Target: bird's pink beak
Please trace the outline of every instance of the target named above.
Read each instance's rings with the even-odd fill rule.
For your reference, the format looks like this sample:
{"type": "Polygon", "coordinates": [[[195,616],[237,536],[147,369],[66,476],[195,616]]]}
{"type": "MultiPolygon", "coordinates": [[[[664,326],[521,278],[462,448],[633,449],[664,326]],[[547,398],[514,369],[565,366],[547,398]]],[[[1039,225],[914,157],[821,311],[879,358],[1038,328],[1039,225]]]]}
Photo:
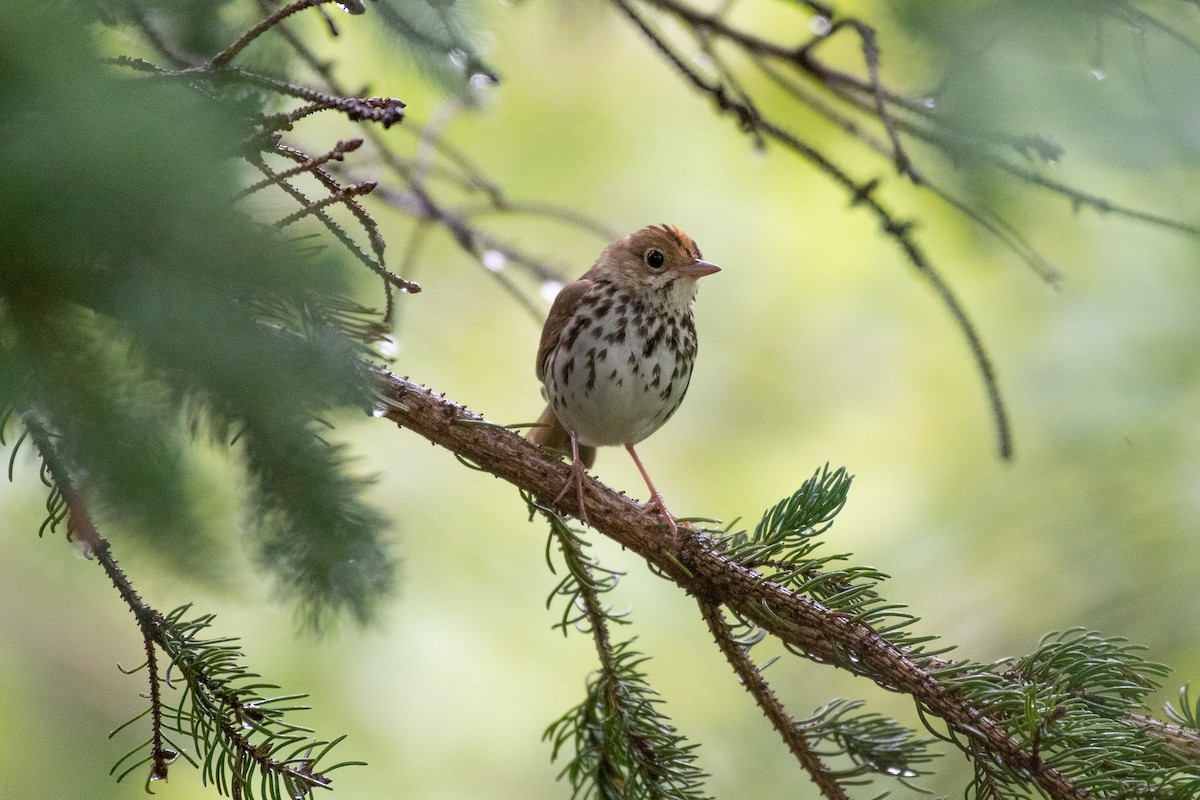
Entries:
{"type": "Polygon", "coordinates": [[[679,268],[678,273],[682,275],[697,278],[712,274],[720,271],[720,267],[712,263],[698,259],[695,259],[692,263],[679,268]]]}

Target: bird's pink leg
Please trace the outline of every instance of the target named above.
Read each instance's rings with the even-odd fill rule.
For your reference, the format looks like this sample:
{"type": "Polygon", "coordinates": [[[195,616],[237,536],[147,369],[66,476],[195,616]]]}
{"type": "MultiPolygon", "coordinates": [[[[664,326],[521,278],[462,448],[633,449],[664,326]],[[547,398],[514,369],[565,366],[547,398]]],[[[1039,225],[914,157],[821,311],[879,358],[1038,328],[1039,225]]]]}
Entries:
{"type": "Polygon", "coordinates": [[[669,526],[673,536],[678,536],[678,527],[676,519],[666,508],[661,495],[655,487],[635,451],[632,445],[626,445],[627,450],[633,459],[649,489],[651,496],[644,508],[644,513],[657,512],[669,526]]]}
{"type": "Polygon", "coordinates": [[[554,499],[554,505],[558,504],[574,484],[578,507],[577,518],[586,525],[589,524],[584,503],[583,484],[585,473],[585,468],[579,456],[577,436],[571,431],[570,436],[572,455],[572,462],[570,466],[570,473],[567,481],[559,495],[554,499]]]}

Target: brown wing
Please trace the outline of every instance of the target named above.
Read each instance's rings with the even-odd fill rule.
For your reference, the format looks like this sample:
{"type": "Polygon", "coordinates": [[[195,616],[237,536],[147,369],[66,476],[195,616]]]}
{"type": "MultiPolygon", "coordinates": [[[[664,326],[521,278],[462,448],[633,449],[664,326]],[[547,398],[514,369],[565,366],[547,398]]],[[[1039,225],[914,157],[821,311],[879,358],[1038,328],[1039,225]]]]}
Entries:
{"type": "Polygon", "coordinates": [[[591,280],[581,278],[563,288],[555,298],[543,328],[536,359],[536,375],[539,381],[544,379],[547,360],[551,351],[557,344],[563,329],[574,314],[581,299],[594,284],[591,280]]]}

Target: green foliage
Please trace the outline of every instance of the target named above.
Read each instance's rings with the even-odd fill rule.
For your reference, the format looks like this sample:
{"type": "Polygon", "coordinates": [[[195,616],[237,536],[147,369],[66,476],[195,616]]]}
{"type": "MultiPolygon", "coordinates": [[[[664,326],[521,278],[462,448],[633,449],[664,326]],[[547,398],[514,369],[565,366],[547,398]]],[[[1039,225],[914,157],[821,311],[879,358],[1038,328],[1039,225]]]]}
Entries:
{"type": "Polygon", "coordinates": [[[461,91],[478,76],[490,81],[496,80],[496,74],[484,60],[473,40],[473,10],[470,0],[379,0],[371,6],[371,11],[395,37],[401,53],[415,63],[422,71],[448,88],[461,91]]]}
{"type": "MultiPolygon", "coordinates": [[[[201,638],[213,623],[212,614],[185,619],[190,606],[182,606],[157,620],[158,640],[172,663],[173,677],[151,675],[152,686],[168,685],[178,691],[167,709],[150,708],[113,731],[111,738],[147,715],[160,714],[161,727],[182,737],[176,740],[164,733],[165,740],[174,749],[168,754],[184,758],[202,770],[203,780],[224,795],[275,800],[310,797],[314,788],[328,788],[332,771],[358,762],[324,763],[341,738],[328,741],[313,739],[310,731],[289,721],[294,713],[308,708],[297,704],[305,695],[263,695],[264,690],[278,689],[241,665],[237,640],[229,637],[201,638]],[[200,760],[188,754],[182,745],[190,740],[200,760]]],[[[119,780],[153,760],[151,738],[127,753],[112,769],[119,780]]],[[[153,669],[152,664],[144,663],[132,672],[153,669]]]]}
{"type": "MultiPolygon", "coordinates": [[[[819,537],[831,527],[836,516],[845,505],[852,478],[843,467],[833,471],[826,465],[803,484],[798,491],[766,512],[752,533],[736,532],[722,539],[730,558],[742,566],[760,572],[774,582],[819,601],[828,609],[846,614],[850,619],[870,625],[898,645],[915,648],[936,637],[913,635],[905,629],[918,619],[902,611],[904,606],[887,602],[876,589],[889,576],[871,567],[859,566],[835,567],[836,563],[848,560],[848,554],[817,555],[823,543],[819,537]]],[[[853,663],[843,663],[847,668],[856,669],[853,663]]]]}
{"type": "Polygon", "coordinates": [[[864,702],[835,699],[816,711],[811,718],[796,723],[815,746],[825,744],[829,749],[819,753],[825,757],[847,757],[853,765],[836,772],[839,779],[852,780],[874,773],[904,779],[914,778],[925,773],[917,769],[918,765],[927,763],[940,755],[927,749],[934,739],[916,737],[915,732],[900,725],[893,720],[874,713],[856,713],[864,706],[864,702]]]}
{"type": "MultiPolygon", "coordinates": [[[[1144,712],[1144,701],[1170,669],[1141,658],[1142,647],[1080,628],[1048,635],[1031,655],[987,664],[959,660],[934,671],[938,681],[969,697],[1035,753],[1097,797],[1193,798],[1200,792],[1200,768],[1138,725],[1131,724],[1130,716],[1144,712]]],[[[995,797],[1030,796],[1025,777],[987,758],[976,758],[975,796],[983,800],[995,797]]]]}
{"type": "Polygon", "coordinates": [[[543,738],[553,743],[552,758],[557,761],[566,746],[573,750],[562,773],[572,785],[572,797],[605,799],[672,798],[691,800],[705,797],[703,781],[706,776],[695,763],[696,746],[687,742],[660,710],[661,698],[647,682],[642,666],[648,658],[632,648],[633,640],[611,643],[608,626],[609,622],[626,622],[600,603],[600,596],[616,587],[618,574],[603,567],[584,551],[588,544],[556,515],[548,515],[552,529],[547,551],[549,561],[550,547],[557,542],[567,573],[551,594],[547,605],[560,598],[567,602],[562,621],[557,625],[566,633],[569,625],[591,631],[600,659],[600,669],[588,677],[585,700],[547,728],[543,738]]]}
{"type": "Polygon", "coordinates": [[[381,540],[385,520],[360,499],[363,480],[348,473],[345,453],[322,442],[313,428],[321,417],[339,408],[371,406],[370,378],[361,361],[374,330],[368,311],[350,300],[349,273],[332,254],[250,219],[232,205],[245,183],[236,160],[261,123],[261,97],[240,89],[198,91],[181,80],[124,72],[103,64],[84,18],[59,4],[12,8],[0,35],[0,133],[12,153],[0,173],[0,408],[35,411],[55,436],[60,457],[91,506],[180,563],[205,557],[195,535],[202,527],[188,489],[195,443],[188,431],[205,430],[244,464],[259,563],[275,576],[306,622],[318,626],[345,612],[363,622],[392,584],[392,561],[381,540]]]}
{"type": "Polygon", "coordinates": [[[833,518],[844,508],[853,478],[843,467],[831,472],[828,464],[803,483],[800,489],[765,513],[750,537],[740,536],[730,540],[730,548],[745,547],[761,552],[762,556],[771,557],[785,548],[824,532],[832,525],[833,518]]]}
{"type": "MultiPolygon", "coordinates": [[[[843,469],[831,472],[826,465],[791,496],[766,512],[752,534],[732,533],[724,539],[729,557],[778,583],[874,629],[930,672],[934,679],[984,713],[1031,752],[1095,797],[1194,798],[1200,790],[1200,768],[1132,718],[1144,711],[1144,701],[1170,669],[1142,658],[1143,647],[1078,628],[1046,636],[1031,655],[990,663],[942,660],[922,646],[936,637],[914,635],[905,629],[917,619],[884,601],[878,589],[887,576],[869,567],[840,566],[846,555],[819,556],[820,538],[846,502],[850,479],[843,469]]],[[[932,755],[912,732],[876,715],[851,715],[862,703],[835,700],[802,725],[809,736],[833,745],[824,755],[849,758],[854,766],[838,773],[840,778],[859,778],[871,772],[910,778],[932,755]]],[[[951,726],[948,740],[970,756],[977,772],[967,796],[980,799],[1041,796],[1027,775],[990,756],[969,733],[951,726]]],[[[764,630],[739,617],[738,641],[748,650],[767,637],[764,630]]],[[[1193,724],[1196,715],[1184,691],[1183,710],[1172,715],[1183,724],[1193,724]]],[[[837,665],[873,677],[862,665],[847,655],[837,665]]]]}
{"type": "Polygon", "coordinates": [[[613,645],[611,667],[599,670],[589,677],[584,701],[550,726],[544,737],[553,743],[552,757],[557,760],[562,749],[568,745],[574,750],[563,772],[573,788],[572,797],[636,800],[640,798],[705,798],[702,781],[705,776],[695,765],[695,745],[688,744],[659,709],[661,701],[639,666],[648,658],[631,648],[632,640],[613,645]]]}
{"type": "Polygon", "coordinates": [[[1010,671],[1022,677],[1076,697],[1093,712],[1114,714],[1127,712],[1142,705],[1146,696],[1159,687],[1157,679],[1170,674],[1170,669],[1164,665],[1146,661],[1139,654],[1147,649],[1118,637],[1106,638],[1097,633],[1080,629],[1073,629],[1062,633],[1052,633],[1045,636],[1034,653],[1013,661],[1010,671]]]}
{"type": "Polygon", "coordinates": [[[1194,729],[1200,729],[1200,698],[1193,704],[1189,697],[1190,685],[1186,684],[1179,691],[1179,707],[1175,708],[1172,704],[1166,703],[1166,715],[1175,722],[1183,726],[1194,729]]]}

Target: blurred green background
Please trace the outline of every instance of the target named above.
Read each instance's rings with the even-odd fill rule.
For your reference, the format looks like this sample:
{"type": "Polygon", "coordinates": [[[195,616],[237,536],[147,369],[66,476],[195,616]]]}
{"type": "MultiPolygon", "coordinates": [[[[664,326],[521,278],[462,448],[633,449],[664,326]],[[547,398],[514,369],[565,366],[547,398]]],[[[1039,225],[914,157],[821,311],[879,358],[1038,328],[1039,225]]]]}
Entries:
{"type": "MultiPolygon", "coordinates": [[[[1028,652],[1044,633],[1080,625],[1131,639],[1177,671],[1155,700],[1156,710],[1200,670],[1200,562],[1194,548],[1200,520],[1200,243],[1188,236],[1085,210],[1036,190],[944,172],[1005,210],[1063,273],[1056,289],[937,202],[894,186],[884,191],[903,218],[919,218],[918,237],[976,321],[997,368],[1015,428],[1016,461],[1000,463],[980,384],[964,343],[942,307],[869,218],[817,172],[775,147],[756,154],[749,141],[678,80],[621,17],[597,3],[480,4],[481,46],[503,79],[474,110],[451,117],[445,132],[514,197],[574,207],[622,231],[666,221],[686,229],[724,272],[704,282],[696,308],[701,352],[686,404],[639,452],[675,513],[751,520],[827,462],[857,476],[827,545],[895,576],[882,592],[923,618],[916,627],[958,646],[957,656],[985,660],[1028,652]]],[[[229,518],[228,546],[212,576],[185,575],[109,530],[115,551],[148,602],[163,610],[189,601],[218,614],[217,633],[242,636],[251,667],[290,691],[309,691],[315,710],[301,720],[325,735],[348,732],[341,756],[371,763],[334,774],[340,798],[564,798],[542,730],[579,699],[594,656],[589,638],[553,632],[544,600],[557,581],[544,565],[545,525],[529,522],[517,491],[382,420],[346,415],[337,431],[378,479],[370,498],[394,519],[394,545],[402,560],[401,587],[377,628],[306,637],[247,564],[232,526],[233,501],[218,489],[209,501],[214,520],[229,518]]],[[[950,22],[913,4],[846,3],[881,26],[885,76],[917,95],[955,68],[944,97],[955,113],[1054,138],[1066,151],[1050,175],[1111,199],[1191,222],[1200,217],[1195,81],[1200,58],[1152,32],[1106,22],[1101,46],[1095,30],[1014,24],[974,62],[969,14],[950,22]]],[[[44,497],[31,456],[23,451],[0,501],[7,539],[0,575],[0,799],[141,797],[138,775],[117,786],[106,772],[137,738],[104,735],[143,707],[144,680],[116,670],[139,662],[142,644],[132,619],[99,570],[56,537],[36,538],[44,497]]],[[[692,603],[618,549],[597,541],[605,563],[628,571],[614,602],[630,604],[650,677],[677,726],[695,742],[716,797],[818,796],[713,647],[692,603]]],[[[541,325],[442,235],[434,235],[412,275],[425,291],[400,300],[395,368],[500,423],[531,421],[542,408],[532,362],[541,325]]],[[[414,122],[437,117],[446,97],[379,35],[369,13],[337,20],[342,36],[327,42],[318,20],[300,20],[349,81],[407,101],[414,122]]],[[[917,726],[910,703],[828,668],[783,660],[767,672],[796,717],[838,696],[867,698],[870,708],[917,726]]],[[[494,228],[572,274],[584,271],[605,242],[552,221],[523,218],[494,228]]],[[[863,179],[890,169],[822,124],[798,119],[800,131],[863,179]]],[[[595,474],[637,498],[644,489],[628,457],[602,451],[595,474]]],[[[953,797],[969,780],[964,760],[951,752],[921,786],[953,797]]],[[[181,800],[216,796],[180,763],[156,794],[181,800]]],[[[403,248],[411,223],[375,204],[394,255],[403,248]]],[[[408,153],[414,138],[398,129],[385,135],[408,153]]],[[[329,146],[324,131],[311,130],[312,147],[329,146]]]]}

